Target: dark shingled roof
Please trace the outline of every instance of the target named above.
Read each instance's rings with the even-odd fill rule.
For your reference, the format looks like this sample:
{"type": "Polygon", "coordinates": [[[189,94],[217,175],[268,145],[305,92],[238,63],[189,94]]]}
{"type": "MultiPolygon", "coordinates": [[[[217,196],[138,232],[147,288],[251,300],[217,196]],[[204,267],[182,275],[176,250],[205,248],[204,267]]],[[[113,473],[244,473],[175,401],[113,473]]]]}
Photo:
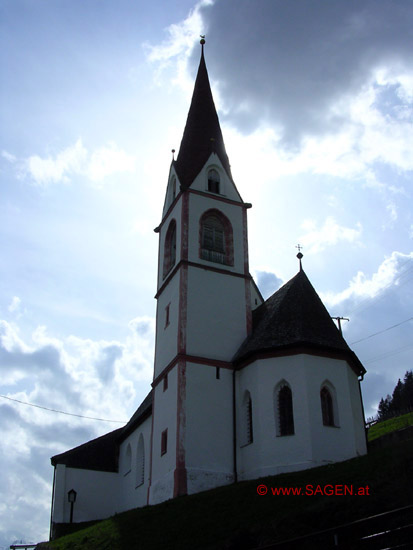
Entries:
{"type": "Polygon", "coordinates": [[[53,456],[51,460],[52,465],[63,464],[69,467],[111,472],[116,472],[118,468],[118,439],[123,429],[122,427],[105,435],[74,448],[61,454],[53,456]]]}
{"type": "Polygon", "coordinates": [[[299,348],[304,349],[322,350],[341,355],[348,360],[355,370],[361,374],[366,371],[354,353],[351,351],[303,270],[299,270],[298,274],[277,291],[253,312],[253,332],[243,343],[234,358],[234,363],[239,364],[254,357],[255,355],[275,351],[286,351],[299,348]]]}
{"type": "Polygon", "coordinates": [[[114,472],[118,472],[118,453],[120,443],[150,415],[152,411],[152,404],[153,392],[151,390],[134,414],[130,420],[125,426],[58,455],[52,456],[51,461],[52,465],[60,464],[64,464],[69,467],[101,471],[114,472]]]}
{"type": "Polygon", "coordinates": [[[218,118],[214,103],[205,62],[203,49],[197,75],[191,104],[177,159],[174,164],[181,186],[185,189],[190,186],[207,161],[212,152],[216,153],[228,175],[232,181],[229,161],[226,151],[218,118]]]}

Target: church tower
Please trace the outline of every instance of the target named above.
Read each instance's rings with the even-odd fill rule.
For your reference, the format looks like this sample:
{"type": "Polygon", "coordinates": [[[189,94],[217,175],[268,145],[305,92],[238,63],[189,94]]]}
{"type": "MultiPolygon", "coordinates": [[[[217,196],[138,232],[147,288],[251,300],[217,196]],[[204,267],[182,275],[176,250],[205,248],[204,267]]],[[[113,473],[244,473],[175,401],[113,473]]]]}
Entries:
{"type": "Polygon", "coordinates": [[[244,203],[234,183],[212,95],[204,57],[202,40],[202,52],[191,104],[178,156],[171,164],[161,223],[155,231],[159,233],[156,334],[153,392],[152,464],[150,478],[149,503],[156,503],[178,495],[196,492],[234,481],[234,464],[233,371],[231,362],[233,355],[251,331],[251,295],[256,305],[261,299],[249,273],[247,231],[247,210],[251,205],[244,203]]]}

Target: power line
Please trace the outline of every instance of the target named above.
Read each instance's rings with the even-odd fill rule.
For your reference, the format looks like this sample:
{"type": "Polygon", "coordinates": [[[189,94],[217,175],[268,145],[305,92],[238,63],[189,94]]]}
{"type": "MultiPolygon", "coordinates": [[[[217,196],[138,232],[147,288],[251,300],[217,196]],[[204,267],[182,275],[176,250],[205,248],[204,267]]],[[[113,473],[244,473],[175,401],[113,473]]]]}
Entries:
{"type": "Polygon", "coordinates": [[[413,347],[412,343],[392,351],[388,352],[386,352],[371,359],[367,361],[363,361],[363,364],[367,364],[378,361],[384,359],[385,359],[391,356],[396,355],[404,351],[413,347]]]}
{"type": "Polygon", "coordinates": [[[401,325],[409,321],[413,320],[413,317],[410,318],[405,320],[399,323],[382,330],[378,332],[372,334],[366,337],[350,343],[350,345],[354,345],[361,342],[378,335],[388,331],[401,325]]]}
{"type": "Polygon", "coordinates": [[[41,409],[51,412],[82,418],[87,419],[98,421],[126,424],[126,421],[122,421],[105,419],[93,417],[77,414],[67,412],[46,407],[31,403],[12,398],[4,395],[0,395],[0,397],[11,401],[41,409]]]}

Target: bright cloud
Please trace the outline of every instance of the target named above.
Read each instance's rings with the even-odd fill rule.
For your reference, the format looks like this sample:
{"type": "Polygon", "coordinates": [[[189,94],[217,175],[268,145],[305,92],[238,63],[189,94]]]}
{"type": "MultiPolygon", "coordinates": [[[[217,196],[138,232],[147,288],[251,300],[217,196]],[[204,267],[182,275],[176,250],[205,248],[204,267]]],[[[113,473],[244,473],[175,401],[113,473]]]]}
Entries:
{"type": "Polygon", "coordinates": [[[17,313],[20,308],[21,303],[21,299],[19,297],[15,296],[14,296],[9,306],[8,307],[8,311],[12,313],[17,313]]]}
{"type": "Polygon", "coordinates": [[[313,220],[307,220],[302,223],[302,227],[306,232],[300,236],[300,241],[303,245],[307,253],[318,253],[328,247],[336,244],[341,241],[344,241],[354,243],[358,242],[362,232],[362,227],[360,223],[357,223],[356,228],[347,228],[338,224],[333,217],[328,217],[320,228],[313,220]]]}
{"type": "Polygon", "coordinates": [[[36,184],[42,186],[58,183],[68,183],[73,176],[80,175],[84,176],[94,182],[101,182],[107,177],[117,173],[127,172],[132,173],[135,169],[135,157],[117,148],[116,144],[112,143],[107,147],[102,147],[90,153],[83,145],[80,137],[75,144],[68,147],[54,156],[50,156],[43,158],[37,155],[30,156],[25,162],[26,174],[33,179],[36,184]]]}
{"type": "Polygon", "coordinates": [[[386,290],[394,285],[397,286],[404,284],[412,274],[413,269],[411,262],[413,259],[413,252],[409,254],[405,254],[395,251],[391,255],[383,261],[375,273],[369,278],[361,270],[350,280],[349,287],[337,294],[323,294],[323,298],[329,305],[335,305],[349,299],[353,299],[356,305],[362,299],[374,298],[386,290]]]}

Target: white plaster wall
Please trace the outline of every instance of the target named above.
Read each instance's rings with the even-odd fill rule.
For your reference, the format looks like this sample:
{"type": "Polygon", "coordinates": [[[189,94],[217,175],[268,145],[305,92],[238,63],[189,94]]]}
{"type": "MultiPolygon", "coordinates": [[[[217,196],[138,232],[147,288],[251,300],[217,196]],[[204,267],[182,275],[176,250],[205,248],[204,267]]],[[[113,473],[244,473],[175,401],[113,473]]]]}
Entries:
{"type": "Polygon", "coordinates": [[[301,354],[300,355],[259,360],[237,373],[237,412],[238,470],[240,479],[250,479],[272,474],[303,469],[330,462],[344,460],[366,452],[361,442],[360,432],[364,424],[360,414],[360,401],[355,392],[357,386],[348,382],[354,379],[351,369],[345,361],[301,354]],[[274,388],[282,380],[287,381],[292,391],[295,435],[276,437],[276,430],[274,404],[274,388]],[[327,379],[336,388],[340,427],[323,426],[320,397],[321,385],[327,379]],[[252,399],[254,443],[240,447],[242,430],[241,404],[245,390],[249,391],[252,399]]]}
{"type": "Polygon", "coordinates": [[[147,492],[149,484],[150,462],[150,445],[151,437],[152,417],[150,416],[131,434],[122,442],[119,452],[119,478],[117,500],[118,503],[117,510],[122,511],[142,506],[147,505],[147,492]],[[137,479],[138,470],[137,459],[137,450],[139,439],[141,434],[143,435],[145,464],[144,467],[144,484],[138,484],[137,479]],[[125,463],[126,451],[129,444],[132,452],[131,468],[127,473],[125,463]]]}
{"type": "Polygon", "coordinates": [[[174,472],[176,465],[176,440],[177,418],[177,365],[168,372],[168,388],[164,392],[162,380],[154,389],[153,426],[152,471],[152,480],[150,490],[150,504],[155,504],[173,497],[174,479],[174,472]],[[168,434],[167,453],[161,455],[161,433],[168,428],[168,434]]]}
{"type": "Polygon", "coordinates": [[[64,523],[65,519],[65,500],[67,500],[67,492],[65,492],[66,484],[66,466],[62,464],[58,464],[55,466],[54,479],[53,497],[52,508],[52,522],[57,523],[64,523]]]}
{"type": "Polygon", "coordinates": [[[247,327],[246,319],[245,284],[244,279],[193,267],[189,267],[188,272],[187,340],[187,354],[196,355],[212,359],[230,361],[238,348],[245,339],[247,327]]]}
{"type": "Polygon", "coordinates": [[[308,408],[306,391],[304,386],[301,382],[302,372],[302,356],[260,360],[237,372],[237,410],[238,472],[241,479],[254,478],[286,471],[292,471],[310,467],[310,438],[307,412],[308,408]],[[275,385],[283,380],[287,381],[292,391],[295,429],[295,434],[290,436],[277,437],[273,399],[275,385]],[[249,445],[240,448],[242,441],[242,412],[241,407],[245,390],[249,390],[252,401],[253,427],[253,442],[249,445]]]}
{"type": "Polygon", "coordinates": [[[188,251],[188,260],[217,268],[244,274],[244,262],[243,211],[242,207],[217,200],[218,195],[212,193],[208,197],[192,194],[190,194],[189,207],[188,251]],[[199,223],[203,213],[212,208],[217,209],[225,215],[231,223],[233,232],[234,258],[234,265],[232,266],[212,262],[202,259],[199,254],[200,247],[199,234],[199,223]]]}
{"type": "Polygon", "coordinates": [[[177,341],[179,313],[179,285],[180,275],[178,272],[169,282],[162,293],[158,298],[157,305],[156,338],[155,369],[155,377],[158,376],[177,354],[177,341]],[[166,308],[169,304],[169,326],[165,325],[166,317],[166,308]]]}
{"type": "Polygon", "coordinates": [[[186,373],[186,461],[188,494],[190,494],[233,482],[233,422],[232,399],[232,370],[220,368],[220,378],[216,379],[216,368],[212,366],[188,363],[186,373]]]}
{"type": "Polygon", "coordinates": [[[208,184],[207,179],[208,171],[213,168],[219,172],[220,176],[220,195],[228,199],[241,202],[241,198],[237,190],[226,174],[225,170],[223,168],[217,153],[212,153],[209,159],[191,185],[191,189],[200,190],[198,191],[208,192],[208,184]]]}
{"type": "Polygon", "coordinates": [[[116,473],[70,468],[63,465],[57,465],[56,470],[54,504],[52,521],[56,523],[68,523],[70,520],[70,504],[68,501],[67,494],[72,488],[77,492],[77,496],[73,511],[73,519],[74,523],[107,518],[117,512],[117,502],[118,474],[116,473]]]}

